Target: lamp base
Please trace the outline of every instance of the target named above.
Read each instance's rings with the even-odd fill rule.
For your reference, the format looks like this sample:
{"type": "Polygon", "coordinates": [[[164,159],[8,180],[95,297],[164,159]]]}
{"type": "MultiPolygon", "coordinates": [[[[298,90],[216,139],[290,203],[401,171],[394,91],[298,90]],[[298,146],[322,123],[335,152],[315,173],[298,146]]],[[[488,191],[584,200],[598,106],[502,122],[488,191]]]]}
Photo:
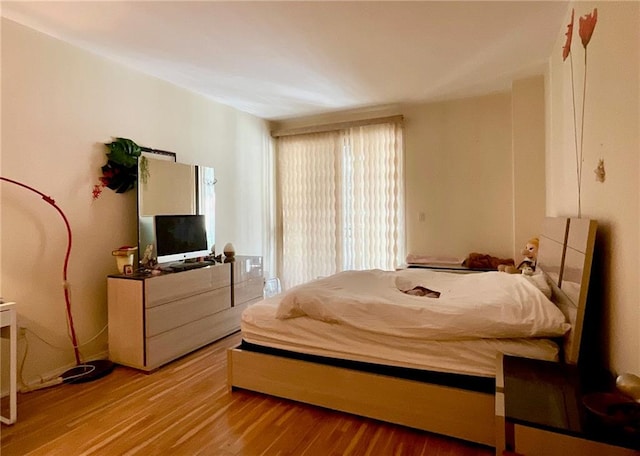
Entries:
{"type": "Polygon", "coordinates": [[[96,360],[94,361],[90,361],[79,365],[68,370],[61,375],[64,383],[81,383],[93,381],[103,377],[112,372],[115,366],[110,360],[96,360]]]}

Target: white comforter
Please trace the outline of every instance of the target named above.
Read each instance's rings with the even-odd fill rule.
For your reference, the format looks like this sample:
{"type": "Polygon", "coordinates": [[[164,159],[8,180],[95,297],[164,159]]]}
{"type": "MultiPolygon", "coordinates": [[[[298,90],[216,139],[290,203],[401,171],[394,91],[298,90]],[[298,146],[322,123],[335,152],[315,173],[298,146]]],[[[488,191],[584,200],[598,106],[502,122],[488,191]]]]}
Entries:
{"type": "Polygon", "coordinates": [[[363,330],[402,337],[436,340],[454,340],[478,338],[550,337],[563,335],[569,328],[562,313],[526,276],[496,272],[469,274],[445,273],[419,269],[410,269],[396,272],[379,270],[357,271],[346,271],[293,288],[283,296],[277,311],[277,319],[308,317],[334,324],[353,326],[363,330]],[[403,292],[418,285],[440,292],[440,298],[409,295],[403,292]]]}

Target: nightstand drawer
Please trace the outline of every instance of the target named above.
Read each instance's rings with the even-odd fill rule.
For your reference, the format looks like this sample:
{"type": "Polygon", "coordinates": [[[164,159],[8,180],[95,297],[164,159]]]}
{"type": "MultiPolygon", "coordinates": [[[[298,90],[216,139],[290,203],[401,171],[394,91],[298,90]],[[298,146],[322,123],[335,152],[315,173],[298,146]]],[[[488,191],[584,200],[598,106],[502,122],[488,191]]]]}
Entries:
{"type": "Polygon", "coordinates": [[[599,442],[593,441],[520,425],[515,425],[514,431],[515,447],[516,452],[528,456],[566,456],[570,455],[583,456],[638,456],[640,452],[633,450],[614,446],[599,442]]]}

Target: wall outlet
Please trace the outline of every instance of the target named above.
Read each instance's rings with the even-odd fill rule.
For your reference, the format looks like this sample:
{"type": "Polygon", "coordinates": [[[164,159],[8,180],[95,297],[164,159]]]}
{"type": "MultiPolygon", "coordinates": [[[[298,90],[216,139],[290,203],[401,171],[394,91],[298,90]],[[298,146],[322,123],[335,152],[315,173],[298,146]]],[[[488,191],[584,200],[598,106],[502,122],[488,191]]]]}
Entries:
{"type": "Polygon", "coordinates": [[[26,335],[27,328],[22,326],[18,328],[18,336],[21,337],[25,337],[26,335]]]}

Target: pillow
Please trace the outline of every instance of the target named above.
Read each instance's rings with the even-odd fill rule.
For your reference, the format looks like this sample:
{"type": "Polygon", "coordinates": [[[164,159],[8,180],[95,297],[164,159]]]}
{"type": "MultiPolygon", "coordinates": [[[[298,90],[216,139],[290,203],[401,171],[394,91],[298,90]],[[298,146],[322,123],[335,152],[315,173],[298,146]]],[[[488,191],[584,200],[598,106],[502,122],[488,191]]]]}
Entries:
{"type": "Polygon", "coordinates": [[[552,299],[552,289],[548,282],[545,274],[541,272],[537,272],[532,275],[523,275],[529,282],[541,291],[548,299],[552,299]]]}

